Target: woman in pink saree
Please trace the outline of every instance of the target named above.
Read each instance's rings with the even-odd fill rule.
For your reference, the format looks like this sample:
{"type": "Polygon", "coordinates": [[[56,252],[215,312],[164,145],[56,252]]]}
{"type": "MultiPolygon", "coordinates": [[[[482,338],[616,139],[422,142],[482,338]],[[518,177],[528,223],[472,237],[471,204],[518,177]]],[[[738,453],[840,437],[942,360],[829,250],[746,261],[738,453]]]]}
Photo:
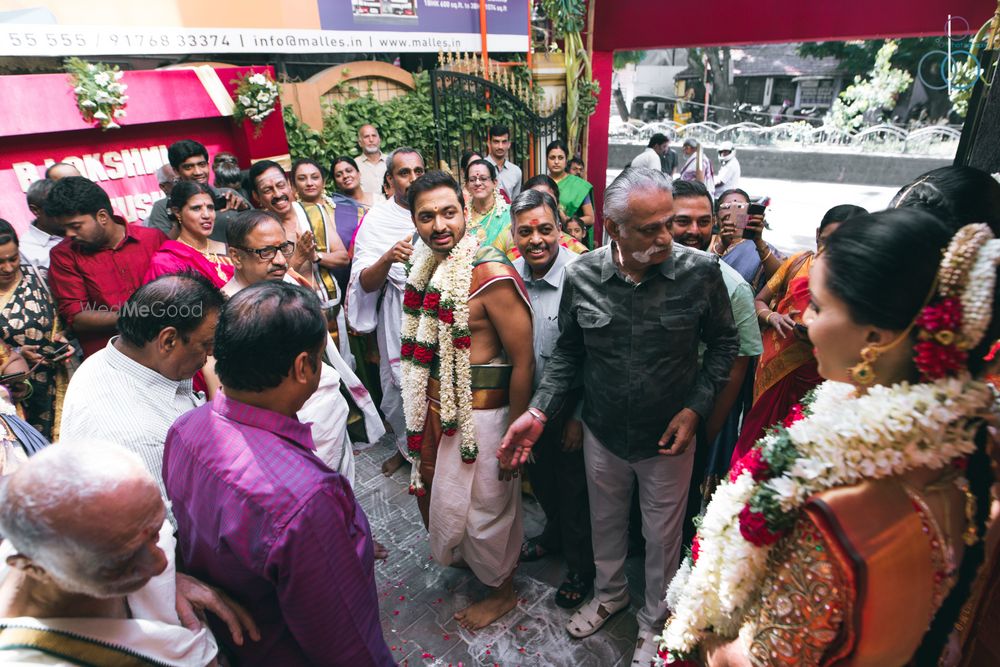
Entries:
{"type": "Polygon", "coordinates": [[[212,191],[205,184],[189,181],[182,181],[175,184],[167,204],[171,215],[179,221],[180,232],[176,240],[167,240],[153,256],[145,277],[146,283],[163,275],[187,271],[194,271],[203,275],[219,289],[233,277],[234,267],[228,256],[225,244],[208,238],[214,229],[216,214],[212,191]]]}

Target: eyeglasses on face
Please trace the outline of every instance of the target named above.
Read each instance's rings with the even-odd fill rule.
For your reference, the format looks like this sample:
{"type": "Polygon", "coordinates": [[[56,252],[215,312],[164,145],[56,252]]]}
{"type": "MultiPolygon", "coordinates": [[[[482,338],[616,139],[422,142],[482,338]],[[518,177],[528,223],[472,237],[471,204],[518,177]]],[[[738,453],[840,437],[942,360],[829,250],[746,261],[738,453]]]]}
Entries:
{"type": "Polygon", "coordinates": [[[294,253],[295,243],[291,241],[287,241],[277,246],[270,246],[262,248],[251,248],[235,246],[239,250],[257,255],[261,261],[269,261],[275,257],[279,251],[285,257],[289,257],[294,253]]]}
{"type": "Polygon", "coordinates": [[[467,179],[469,183],[475,183],[480,182],[485,183],[493,181],[490,177],[486,176],[473,176],[467,179]]]}

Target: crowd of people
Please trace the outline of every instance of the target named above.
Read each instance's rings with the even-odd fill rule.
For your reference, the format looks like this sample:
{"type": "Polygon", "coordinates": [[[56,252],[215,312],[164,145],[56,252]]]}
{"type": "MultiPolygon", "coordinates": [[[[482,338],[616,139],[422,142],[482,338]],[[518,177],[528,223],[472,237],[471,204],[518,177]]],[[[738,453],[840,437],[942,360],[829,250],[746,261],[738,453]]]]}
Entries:
{"type": "Polygon", "coordinates": [[[569,611],[565,630],[575,639],[591,636],[631,603],[624,563],[631,552],[644,558],[644,582],[632,665],[825,665],[849,656],[864,664],[958,664],[992,599],[972,594],[995,545],[987,537],[993,478],[987,452],[997,411],[990,370],[1000,344],[996,275],[1000,249],[1000,182],[970,167],[930,171],[902,189],[886,211],[872,213],[844,201],[817,221],[816,248],[784,257],[766,241],[766,216],[741,188],[734,146],[720,145],[718,172],[695,140],[685,140],[683,164],[662,134],[605,191],[601,218],[606,244],[595,243],[596,203],[582,163],[559,139],[546,146],[546,174],[524,174],[513,160],[509,127],[490,127],[486,147],[464,153],[456,173],[427,169],[424,156],[405,145],[383,153],[378,129],[368,123],[358,130],[359,156],[339,156],[328,166],[300,157],[289,168],[264,159],[241,171],[237,158],[185,139],[171,145],[157,178],[164,194],[143,224],[125,224],[102,189],[65,164],[53,165],[25,194],[34,220],[22,234],[0,219],[0,476],[0,662],[6,664],[395,665],[380,626],[374,562],[389,557],[355,496],[354,448],[389,438],[396,448],[381,473],[407,475],[437,565],[467,567],[489,592],[454,616],[470,632],[492,625],[518,604],[514,576],[520,562],[560,557],[567,569],[553,602],[569,611]],[[534,494],[546,517],[541,535],[523,535],[522,492],[534,494]]]}

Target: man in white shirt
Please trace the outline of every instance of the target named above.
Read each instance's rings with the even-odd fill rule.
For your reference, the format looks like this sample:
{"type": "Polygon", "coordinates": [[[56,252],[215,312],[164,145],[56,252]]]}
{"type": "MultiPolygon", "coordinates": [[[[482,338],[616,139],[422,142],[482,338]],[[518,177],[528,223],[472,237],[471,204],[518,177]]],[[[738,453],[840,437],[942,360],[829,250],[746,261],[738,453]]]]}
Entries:
{"type": "Polygon", "coordinates": [[[136,456],[111,443],[72,441],[45,448],[11,475],[0,489],[0,529],[6,539],[0,547],[0,663],[5,665],[128,664],[157,664],[175,667],[204,667],[215,662],[218,651],[215,639],[196,614],[211,609],[228,625],[235,643],[242,645],[245,637],[256,642],[261,637],[246,611],[212,588],[176,572],[174,561],[175,541],[156,482],[136,456]]]}
{"type": "Polygon", "coordinates": [[[161,473],[164,444],[168,430],[179,415],[204,403],[204,396],[194,391],[192,379],[204,365],[212,349],[222,295],[207,279],[197,274],[163,276],[139,288],[121,308],[117,325],[120,335],[111,339],[105,348],[88,357],[75,373],[68,386],[62,412],[60,440],[96,438],[119,445],[137,454],[163,490],[161,473]]]}
{"type": "Polygon", "coordinates": [[[49,264],[49,251],[64,239],[65,228],[56,221],[52,220],[45,214],[44,203],[55,182],[49,179],[42,179],[34,182],[29,186],[26,194],[27,204],[29,209],[35,218],[24,233],[19,238],[20,252],[25,259],[37,268],[47,271],[49,264]]]}
{"type": "Polygon", "coordinates": [[[377,128],[370,124],[365,124],[358,130],[358,144],[362,152],[355,158],[360,174],[362,188],[365,193],[373,196],[376,202],[384,199],[382,184],[387,168],[386,157],[381,150],[381,139],[377,128]]]}
{"type": "Polygon", "coordinates": [[[387,161],[387,173],[394,197],[377,205],[366,214],[358,230],[354,244],[354,255],[347,293],[347,319],[351,327],[362,333],[376,331],[380,359],[379,366],[382,395],[381,409],[394,433],[398,452],[381,466],[384,474],[391,475],[404,463],[407,450],[405,421],[402,402],[401,347],[401,329],[403,294],[406,277],[404,265],[413,253],[412,241],[415,231],[407,197],[410,184],[425,172],[424,161],[414,148],[404,147],[391,152],[387,161]]]}
{"type": "Polygon", "coordinates": [[[485,159],[492,163],[496,168],[499,180],[503,190],[507,193],[508,197],[512,200],[521,192],[522,182],[522,172],[520,168],[509,160],[510,140],[510,131],[508,127],[503,125],[495,125],[489,128],[489,154],[485,159]]]}
{"type": "Polygon", "coordinates": [[[714,193],[716,198],[720,197],[724,192],[739,188],[741,173],[740,163],[736,157],[734,145],[731,141],[724,141],[719,145],[718,154],[721,165],[719,172],[716,174],[714,184],[714,193]]]}
{"type": "Polygon", "coordinates": [[[633,159],[630,165],[631,168],[647,168],[662,171],[661,157],[667,151],[669,144],[668,138],[663,133],[656,133],[651,137],[645,150],[633,159]]]}

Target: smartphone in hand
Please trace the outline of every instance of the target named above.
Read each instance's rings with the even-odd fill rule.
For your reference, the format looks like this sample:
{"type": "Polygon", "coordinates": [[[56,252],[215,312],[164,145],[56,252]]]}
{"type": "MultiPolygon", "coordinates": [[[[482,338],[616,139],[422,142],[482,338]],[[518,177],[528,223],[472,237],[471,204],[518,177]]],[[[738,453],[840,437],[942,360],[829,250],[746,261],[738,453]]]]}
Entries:
{"type": "Polygon", "coordinates": [[[44,345],[38,351],[47,361],[54,361],[66,355],[70,348],[70,344],[66,343],[57,345],[51,343],[44,345]]]}
{"type": "MultiPolygon", "coordinates": [[[[752,204],[754,203],[748,205],[746,213],[747,217],[752,216],[764,216],[766,209],[765,205],[760,204],[752,204]]],[[[752,230],[748,232],[744,230],[743,238],[747,239],[756,240],[760,235],[760,231],[752,230]]]]}
{"type": "Polygon", "coordinates": [[[14,373],[0,375],[0,384],[5,385],[14,384],[22,381],[28,377],[28,372],[16,372],[14,373]]]}

